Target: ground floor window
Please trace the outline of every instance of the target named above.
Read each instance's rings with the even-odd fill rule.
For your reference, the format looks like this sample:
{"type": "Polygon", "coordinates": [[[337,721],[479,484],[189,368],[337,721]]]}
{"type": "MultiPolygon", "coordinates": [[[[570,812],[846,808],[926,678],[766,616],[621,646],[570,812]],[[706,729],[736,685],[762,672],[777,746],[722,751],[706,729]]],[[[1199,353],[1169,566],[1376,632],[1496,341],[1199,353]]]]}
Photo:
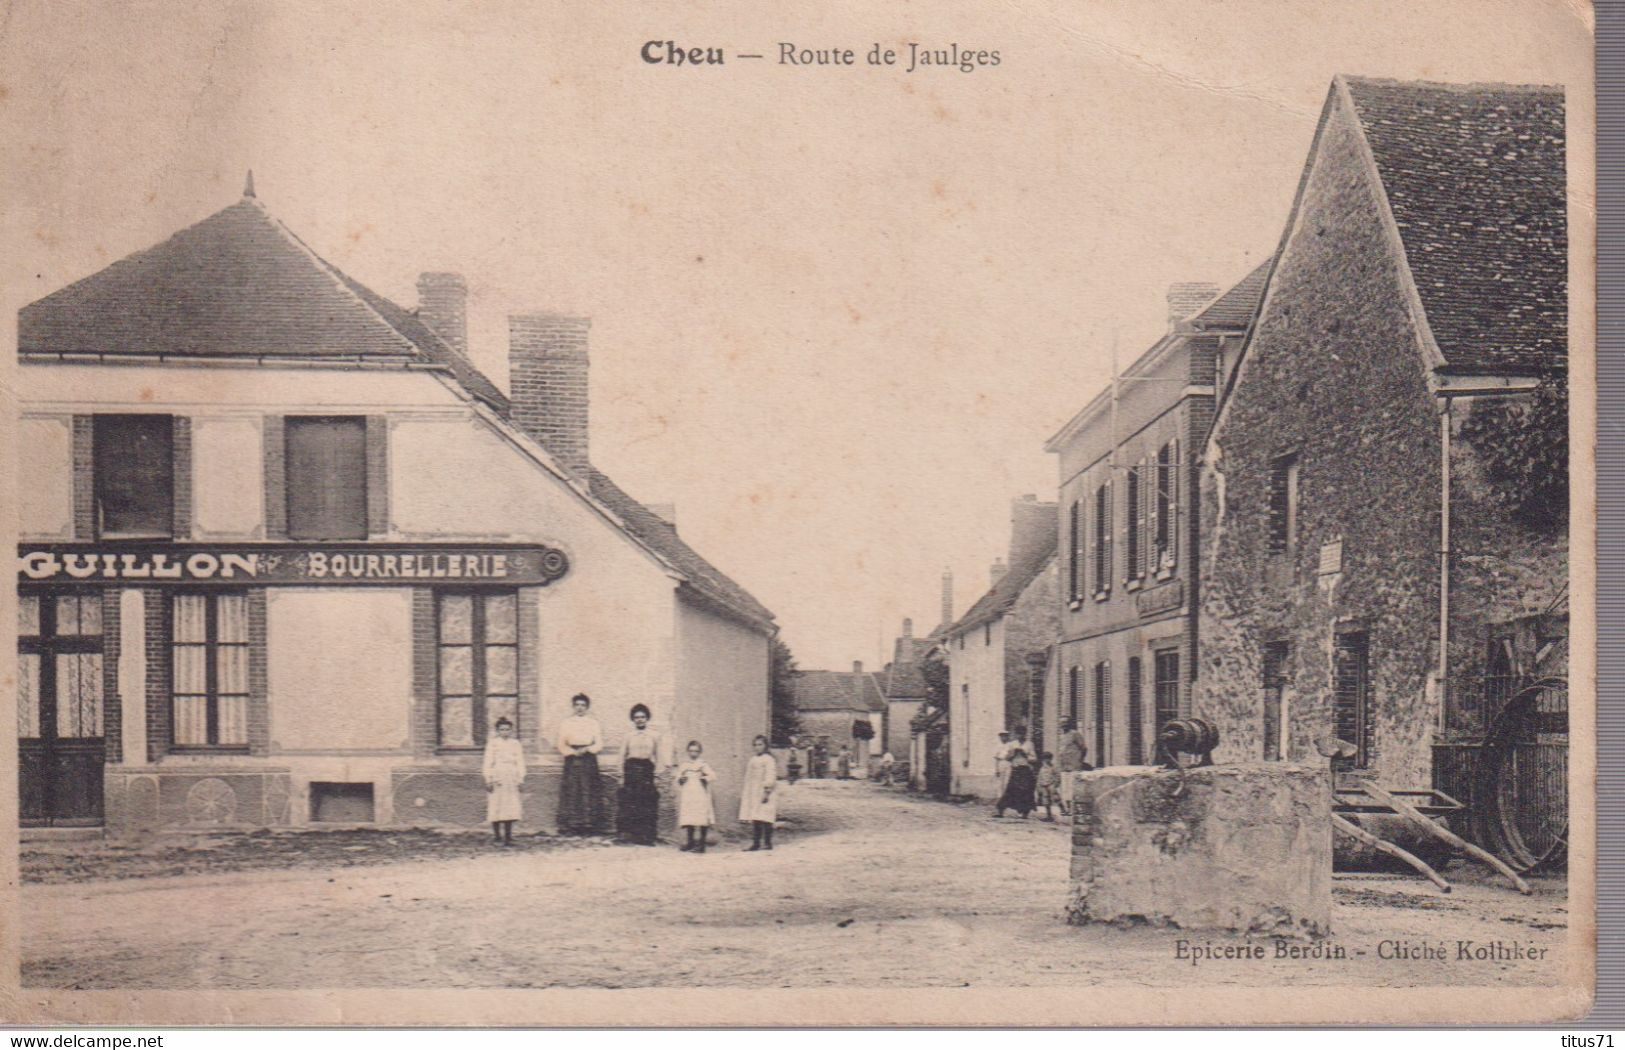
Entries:
{"type": "Polygon", "coordinates": [[[1371,760],[1371,746],[1369,688],[1369,648],[1367,635],[1363,632],[1351,632],[1336,635],[1334,659],[1334,726],[1338,740],[1353,745],[1354,753],[1351,757],[1334,759],[1334,769],[1368,768],[1371,760]]]}
{"type": "Polygon", "coordinates": [[[176,593],[172,599],[172,703],[174,734],[175,747],[244,747],[248,746],[249,660],[248,598],[244,593],[176,593]]]}
{"type": "Polygon", "coordinates": [[[1264,646],[1262,679],[1263,697],[1262,727],[1263,735],[1263,759],[1272,761],[1282,759],[1284,753],[1283,696],[1286,679],[1285,669],[1289,652],[1289,644],[1284,641],[1271,641],[1264,646]]]}
{"type": "Polygon", "coordinates": [[[1109,748],[1111,736],[1110,731],[1111,693],[1111,674],[1109,660],[1096,663],[1094,670],[1094,691],[1095,695],[1094,716],[1095,742],[1098,765],[1104,767],[1110,764],[1109,748]]]}
{"type": "Polygon", "coordinates": [[[516,592],[448,592],[437,593],[436,604],[440,746],[450,748],[482,748],[496,719],[506,717],[519,729],[518,690],[519,647],[516,592]]]}
{"type": "MultiPolygon", "coordinates": [[[[1159,734],[1166,724],[1179,718],[1179,686],[1180,658],[1177,648],[1155,652],[1153,668],[1153,699],[1155,710],[1155,734],[1159,734]]],[[[1156,757],[1162,762],[1168,757],[1159,753],[1156,757]]]]}
{"type": "Polygon", "coordinates": [[[1145,760],[1144,741],[1144,725],[1142,673],[1140,657],[1130,657],[1127,663],[1127,692],[1128,762],[1132,764],[1140,764],[1145,760]]]}

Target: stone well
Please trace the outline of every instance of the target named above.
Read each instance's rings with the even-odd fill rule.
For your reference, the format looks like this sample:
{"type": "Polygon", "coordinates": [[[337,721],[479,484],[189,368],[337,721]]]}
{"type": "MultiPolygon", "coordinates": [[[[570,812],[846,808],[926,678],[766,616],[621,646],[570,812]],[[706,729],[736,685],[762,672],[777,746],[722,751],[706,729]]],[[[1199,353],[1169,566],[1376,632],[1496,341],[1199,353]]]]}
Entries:
{"type": "Polygon", "coordinates": [[[1075,815],[1068,916],[1072,924],[1113,923],[1224,930],[1275,936],[1319,937],[1330,932],[1332,858],[1331,783],[1328,768],[1260,762],[1171,771],[1147,767],[1118,767],[1076,774],[1072,785],[1075,815]]]}

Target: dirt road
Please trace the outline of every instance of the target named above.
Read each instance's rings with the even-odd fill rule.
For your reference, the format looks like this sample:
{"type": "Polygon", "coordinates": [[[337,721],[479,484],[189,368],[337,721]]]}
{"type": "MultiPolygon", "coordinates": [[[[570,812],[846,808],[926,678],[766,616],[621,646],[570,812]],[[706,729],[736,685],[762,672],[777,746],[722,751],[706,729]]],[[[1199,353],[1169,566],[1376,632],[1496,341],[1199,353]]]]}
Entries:
{"type": "Polygon", "coordinates": [[[859,782],[803,782],[788,790],[780,808],[789,821],[772,853],[742,853],[737,842],[704,855],[609,845],[341,867],[27,885],[22,889],[24,984],[29,987],[154,988],[813,986],[1068,986],[1131,982],[1155,985],[1325,983],[1416,985],[1549,983],[1564,957],[1565,883],[1544,880],[1525,899],[1457,865],[1455,894],[1443,897],[1418,880],[1367,877],[1338,879],[1330,958],[1278,959],[1269,940],[1263,960],[1190,962],[1178,946],[1245,945],[1244,938],[1147,929],[1073,928],[1063,922],[1068,862],[1066,826],[988,818],[988,810],[927,801],[859,782]],[[1457,941],[1519,945],[1545,958],[1458,960],[1457,941]],[[1383,960],[1381,942],[1442,945],[1445,960],[1383,960]]]}

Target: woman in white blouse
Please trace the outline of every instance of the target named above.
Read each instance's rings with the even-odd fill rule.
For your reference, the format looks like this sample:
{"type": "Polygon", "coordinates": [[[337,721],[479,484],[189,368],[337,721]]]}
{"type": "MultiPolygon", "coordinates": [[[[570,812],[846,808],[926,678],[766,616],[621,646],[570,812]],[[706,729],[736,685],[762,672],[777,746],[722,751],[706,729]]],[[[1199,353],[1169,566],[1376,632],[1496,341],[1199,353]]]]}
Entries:
{"type": "Polygon", "coordinates": [[[572,715],[562,720],[555,738],[556,748],[565,757],[558,814],[559,831],[563,834],[586,835],[595,832],[600,810],[600,786],[597,756],[603,745],[602,733],[598,722],[588,714],[592,702],[586,694],[578,694],[572,698],[572,715]]]}

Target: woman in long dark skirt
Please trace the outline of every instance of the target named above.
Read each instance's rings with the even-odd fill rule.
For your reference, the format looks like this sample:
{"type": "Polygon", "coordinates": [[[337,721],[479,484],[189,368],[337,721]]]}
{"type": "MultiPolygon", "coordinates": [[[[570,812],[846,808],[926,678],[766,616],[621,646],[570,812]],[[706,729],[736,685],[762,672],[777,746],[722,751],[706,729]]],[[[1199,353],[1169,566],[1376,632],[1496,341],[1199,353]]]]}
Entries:
{"type": "Polygon", "coordinates": [[[563,834],[584,835],[593,834],[600,810],[600,787],[597,755],[603,746],[601,730],[597,721],[588,715],[592,701],[584,694],[577,694],[572,700],[572,714],[561,722],[555,742],[560,753],[565,756],[558,815],[559,831],[563,834]]]}
{"type": "Polygon", "coordinates": [[[1026,738],[1025,729],[1018,727],[1016,731],[1016,740],[1011,744],[1009,754],[1009,774],[1005,789],[996,806],[995,817],[1002,817],[1005,809],[1013,809],[1025,819],[1035,807],[1036,771],[1033,762],[1032,749],[1026,738]]]}
{"type": "Polygon", "coordinates": [[[618,802],[618,829],[620,839],[625,842],[651,846],[656,844],[659,798],[655,776],[659,764],[670,765],[665,739],[649,728],[651,713],[648,707],[640,703],[631,707],[630,716],[634,729],[627,737],[623,750],[623,777],[618,802]]]}

